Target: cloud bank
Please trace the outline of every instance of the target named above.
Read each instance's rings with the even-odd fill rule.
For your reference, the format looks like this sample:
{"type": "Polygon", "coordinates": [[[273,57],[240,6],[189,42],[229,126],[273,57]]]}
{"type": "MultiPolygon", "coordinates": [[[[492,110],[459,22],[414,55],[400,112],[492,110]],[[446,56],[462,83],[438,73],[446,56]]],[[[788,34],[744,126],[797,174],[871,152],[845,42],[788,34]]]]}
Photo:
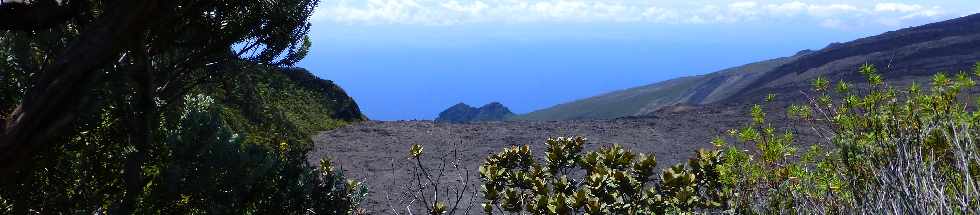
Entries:
{"type": "Polygon", "coordinates": [[[759,1],[709,1],[705,3],[690,2],[669,4],[658,1],[604,0],[538,0],[534,1],[520,0],[341,0],[323,2],[314,16],[314,21],[359,25],[394,24],[423,25],[455,25],[481,23],[644,23],[667,24],[709,24],[789,20],[811,20],[825,27],[835,28],[858,21],[894,26],[918,19],[937,19],[963,15],[936,5],[913,4],[889,2],[869,3],[858,1],[854,3],[810,3],[802,1],[769,2],[759,1]]]}

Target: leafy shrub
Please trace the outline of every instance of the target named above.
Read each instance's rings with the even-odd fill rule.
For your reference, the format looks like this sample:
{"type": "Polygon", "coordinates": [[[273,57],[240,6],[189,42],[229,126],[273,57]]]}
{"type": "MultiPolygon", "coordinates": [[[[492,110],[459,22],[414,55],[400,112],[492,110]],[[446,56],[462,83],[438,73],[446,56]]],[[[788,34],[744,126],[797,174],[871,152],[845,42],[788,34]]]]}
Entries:
{"type": "MultiPolygon", "coordinates": [[[[933,77],[930,90],[926,91],[915,83],[903,92],[885,84],[874,65],[864,65],[859,72],[866,77],[865,88],[859,92],[852,84],[842,81],[835,83],[819,77],[813,81],[813,96],[807,95],[811,104],[789,106],[787,115],[810,124],[810,130],[818,137],[805,152],[799,154],[791,132],[777,132],[767,120],[761,105],[752,109],[753,122],[746,126],[729,132],[737,144],[728,147],[720,138],[717,142],[724,161],[719,167],[723,183],[730,191],[729,196],[734,196],[731,206],[740,213],[877,213],[888,211],[899,213],[977,213],[980,206],[980,195],[977,191],[978,161],[977,129],[980,112],[972,111],[962,99],[967,97],[960,92],[976,86],[970,75],[962,72],[952,78],[942,72],[933,77]]],[[[980,63],[973,72],[980,76],[980,63]]]]}
{"type": "MultiPolygon", "coordinates": [[[[258,145],[244,143],[242,136],[235,134],[220,122],[221,118],[210,104],[196,105],[184,114],[182,126],[168,134],[166,145],[169,156],[161,158],[162,162],[157,168],[151,167],[146,170],[153,180],[149,184],[148,200],[155,201],[145,207],[147,213],[156,211],[176,214],[199,213],[238,214],[251,212],[264,214],[277,213],[301,214],[311,212],[318,214],[351,214],[365,197],[367,192],[366,187],[355,181],[346,180],[342,172],[336,170],[328,160],[321,160],[319,167],[310,172],[305,159],[305,151],[286,147],[271,149],[258,145]]],[[[189,99],[189,104],[201,103],[209,99],[205,96],[198,96],[194,99],[189,99]]]]}
{"type": "MultiPolygon", "coordinates": [[[[353,213],[366,194],[366,186],[350,181],[326,162],[317,169],[307,164],[306,155],[312,145],[309,136],[312,132],[334,128],[346,122],[330,118],[328,104],[320,103],[318,95],[296,86],[270,68],[245,68],[229,78],[233,86],[209,83],[192,90],[207,93],[181,99],[181,106],[159,113],[163,122],[155,131],[154,144],[144,147],[146,159],[141,169],[143,193],[134,194],[141,203],[134,208],[141,213],[237,213],[256,212],[300,214],[314,212],[321,214],[342,214],[353,213]],[[248,89],[267,93],[248,94],[246,90],[228,92],[216,89],[248,89]]],[[[37,156],[34,171],[22,181],[0,188],[0,214],[33,211],[41,213],[76,213],[117,212],[126,196],[125,172],[129,158],[134,156],[134,146],[126,138],[125,110],[116,97],[99,96],[101,110],[91,110],[94,115],[85,117],[76,134],[68,138],[65,145],[47,151],[37,156]]]]}
{"type": "Polygon", "coordinates": [[[480,168],[480,173],[483,183],[482,190],[485,200],[482,205],[485,213],[515,213],[526,212],[534,214],[659,214],[720,208],[724,203],[719,191],[716,171],[712,169],[719,163],[717,154],[703,151],[689,161],[690,165],[675,165],[659,175],[655,174],[657,162],[655,156],[635,153],[618,145],[583,153],[586,138],[554,138],[546,140],[547,148],[543,165],[534,159],[529,146],[513,147],[490,156],[480,168]]]}
{"type": "MultiPolygon", "coordinates": [[[[263,214],[353,214],[367,195],[367,187],[355,181],[349,180],[327,160],[321,160],[319,167],[313,168],[306,163],[306,149],[301,147],[290,147],[286,144],[271,148],[264,145],[244,143],[248,134],[235,133],[224,124],[219,105],[207,95],[186,97],[184,112],[175,116],[180,123],[170,129],[164,129],[163,142],[153,147],[142,173],[146,181],[142,193],[138,194],[141,202],[136,209],[138,213],[189,214],[211,213],[224,214],[258,213],[263,214]]],[[[123,177],[128,147],[121,144],[113,144],[112,132],[119,129],[115,118],[105,117],[106,122],[96,130],[84,131],[63,148],[46,154],[52,158],[42,165],[46,167],[35,172],[28,181],[6,187],[0,192],[0,214],[20,214],[32,211],[43,213],[88,213],[117,210],[120,199],[125,197],[123,177]]]]}

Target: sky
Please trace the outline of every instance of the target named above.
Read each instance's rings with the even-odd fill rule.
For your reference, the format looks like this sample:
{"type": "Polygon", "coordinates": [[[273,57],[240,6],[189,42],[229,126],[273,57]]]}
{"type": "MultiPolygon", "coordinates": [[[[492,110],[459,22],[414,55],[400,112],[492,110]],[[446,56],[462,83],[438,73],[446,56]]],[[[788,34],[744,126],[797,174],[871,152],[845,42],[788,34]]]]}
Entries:
{"type": "Polygon", "coordinates": [[[898,29],[980,13],[980,0],[893,1],[855,0],[731,1],[723,0],[452,0],[334,0],[321,2],[311,19],[312,27],[310,34],[313,45],[309,55],[298,64],[322,78],[332,80],[346,90],[355,100],[366,115],[373,120],[432,120],[443,110],[459,102],[477,106],[496,101],[502,103],[516,113],[524,113],[608,92],[640,86],[678,77],[704,74],[757,61],[792,55],[804,49],[818,50],[833,42],[845,42],[898,29]]]}

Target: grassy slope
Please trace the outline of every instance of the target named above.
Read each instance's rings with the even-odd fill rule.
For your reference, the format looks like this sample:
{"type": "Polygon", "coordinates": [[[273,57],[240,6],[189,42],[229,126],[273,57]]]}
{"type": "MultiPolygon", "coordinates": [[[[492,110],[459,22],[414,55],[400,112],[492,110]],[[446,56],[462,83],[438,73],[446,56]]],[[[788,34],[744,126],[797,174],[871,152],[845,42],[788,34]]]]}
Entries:
{"type": "Polygon", "coordinates": [[[750,81],[786,62],[792,58],[778,58],[770,60],[753,63],[716,72],[705,75],[677,78],[649,85],[614,92],[575,101],[517,116],[512,119],[521,120],[557,120],[580,119],[605,119],[648,114],[666,106],[691,103],[698,104],[721,100],[742,88],[750,81]]]}
{"type": "Polygon", "coordinates": [[[686,77],[666,81],[640,87],[623,90],[559,105],[549,108],[514,117],[513,119],[524,120],[562,120],[566,119],[609,118],[613,118],[632,115],[641,109],[647,106],[652,101],[668,103],[680,96],[684,89],[690,88],[693,84],[702,79],[702,77],[686,77]]]}
{"type": "Polygon", "coordinates": [[[302,69],[265,68],[256,66],[234,74],[237,77],[225,79],[230,81],[209,86],[214,90],[212,95],[221,107],[222,117],[233,130],[247,134],[246,142],[260,144],[283,142],[301,143],[305,144],[310,142],[309,137],[321,131],[330,130],[354,121],[366,120],[359,110],[355,102],[338,86],[329,81],[320,79],[302,69]]]}

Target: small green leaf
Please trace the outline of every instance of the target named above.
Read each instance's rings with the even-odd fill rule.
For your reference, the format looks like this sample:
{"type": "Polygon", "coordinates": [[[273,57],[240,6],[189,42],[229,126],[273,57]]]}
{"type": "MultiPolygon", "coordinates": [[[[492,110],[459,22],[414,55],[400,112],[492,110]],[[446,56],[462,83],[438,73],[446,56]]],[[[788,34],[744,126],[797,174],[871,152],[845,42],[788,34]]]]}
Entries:
{"type": "Polygon", "coordinates": [[[418,144],[416,144],[412,146],[410,150],[410,154],[411,158],[419,158],[422,154],[423,156],[423,146],[418,144]]]}
{"type": "Polygon", "coordinates": [[[825,91],[828,87],[830,83],[829,81],[821,76],[813,80],[813,81],[811,84],[815,91],[820,92],[821,92],[825,91]]]}

